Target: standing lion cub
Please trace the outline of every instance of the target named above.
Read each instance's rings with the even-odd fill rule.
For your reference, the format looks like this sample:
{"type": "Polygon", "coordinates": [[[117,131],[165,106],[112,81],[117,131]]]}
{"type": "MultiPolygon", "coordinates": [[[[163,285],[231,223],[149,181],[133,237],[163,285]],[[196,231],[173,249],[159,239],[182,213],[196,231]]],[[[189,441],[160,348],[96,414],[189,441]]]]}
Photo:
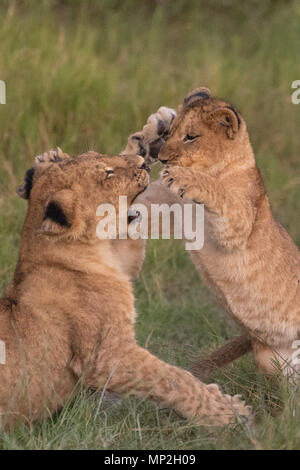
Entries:
{"type": "Polygon", "coordinates": [[[275,363],[279,365],[285,374],[297,379],[300,371],[298,361],[293,361],[296,341],[300,339],[300,257],[299,250],[283,227],[273,218],[261,176],[256,164],[245,121],[235,108],[223,101],[213,97],[208,89],[200,88],[188,95],[181,110],[172,125],[170,136],[160,152],[159,158],[166,166],[162,173],[162,183],[177,197],[205,204],[205,240],[203,250],[190,252],[194,264],[222,305],[247,332],[250,336],[257,364],[262,371],[273,372],[275,363]]]}
{"type": "Polygon", "coordinates": [[[18,193],[30,201],[22,234],[19,258],[12,283],[8,287],[0,304],[0,339],[6,344],[6,364],[0,366],[0,414],[3,427],[9,427],[21,420],[28,422],[46,416],[64,404],[71,395],[78,380],[88,387],[95,389],[101,388],[142,397],[148,397],[172,408],[182,416],[196,419],[200,423],[222,425],[233,421],[237,416],[249,414],[249,410],[239,398],[222,394],[216,385],[204,385],[188,372],[165,363],[137,344],[134,332],[135,312],[133,291],[130,279],[133,270],[126,271],[126,265],[115,249],[114,240],[101,240],[95,235],[99,218],[95,214],[100,203],[110,203],[119,211],[119,195],[127,195],[129,205],[147,187],[149,180],[142,156],[120,156],[110,157],[92,152],[71,159],[61,152],[49,152],[38,158],[35,168],[27,172],[25,180],[18,193]]]}

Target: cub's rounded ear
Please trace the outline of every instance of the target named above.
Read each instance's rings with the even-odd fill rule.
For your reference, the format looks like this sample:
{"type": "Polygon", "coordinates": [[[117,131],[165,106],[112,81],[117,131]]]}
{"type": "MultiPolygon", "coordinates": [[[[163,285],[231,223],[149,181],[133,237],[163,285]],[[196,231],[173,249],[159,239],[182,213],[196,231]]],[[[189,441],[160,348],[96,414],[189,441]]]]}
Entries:
{"type": "Polygon", "coordinates": [[[33,184],[33,181],[35,170],[36,169],[32,168],[28,170],[27,171],[25,175],[24,182],[18,187],[16,191],[19,196],[24,199],[29,199],[33,184]]]}
{"type": "Polygon", "coordinates": [[[69,232],[80,227],[76,227],[76,220],[77,198],[74,191],[65,189],[54,194],[48,201],[46,205],[43,222],[39,232],[48,235],[62,235],[69,232]]]}
{"type": "Polygon", "coordinates": [[[241,121],[239,116],[236,110],[232,107],[220,107],[210,113],[209,114],[206,120],[209,124],[213,125],[217,129],[221,129],[225,130],[226,134],[229,139],[234,139],[239,129],[241,121]]]}
{"type": "Polygon", "coordinates": [[[211,97],[211,92],[208,88],[204,87],[198,87],[190,92],[185,98],[184,101],[184,106],[191,104],[191,102],[202,99],[203,100],[205,100],[211,97]]]}

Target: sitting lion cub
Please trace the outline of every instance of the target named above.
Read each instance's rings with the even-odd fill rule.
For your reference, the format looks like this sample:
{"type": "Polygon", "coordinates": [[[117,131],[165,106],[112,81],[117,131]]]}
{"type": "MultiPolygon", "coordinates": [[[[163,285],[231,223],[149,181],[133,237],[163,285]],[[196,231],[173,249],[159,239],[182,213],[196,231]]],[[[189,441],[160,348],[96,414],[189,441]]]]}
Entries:
{"type": "Polygon", "coordinates": [[[6,345],[6,364],[0,366],[0,407],[2,426],[9,427],[21,420],[29,422],[47,415],[62,406],[70,396],[78,379],[88,387],[95,389],[106,387],[107,390],[148,397],[172,408],[182,416],[196,419],[200,423],[222,425],[234,421],[235,417],[249,415],[249,410],[239,398],[222,394],[216,385],[204,385],[188,372],[163,362],[138,345],[135,340],[134,328],[135,316],[133,289],[129,278],[113,247],[114,240],[100,240],[95,234],[100,218],[96,216],[97,207],[102,203],[112,203],[118,212],[120,195],[127,195],[129,205],[147,186],[149,181],[142,156],[106,156],[91,152],[71,159],[60,151],[47,153],[38,158],[35,168],[27,172],[24,185],[19,188],[19,194],[30,200],[22,235],[19,259],[13,279],[0,302],[0,338],[6,345]]]}
{"type": "Polygon", "coordinates": [[[294,361],[296,340],[300,340],[300,255],[298,249],[282,226],[273,218],[261,176],[256,164],[244,119],[230,104],[213,97],[208,89],[200,88],[188,95],[181,110],[172,125],[170,137],[160,151],[159,158],[167,167],[162,173],[162,183],[177,197],[205,204],[205,240],[203,250],[190,252],[194,264],[224,307],[250,335],[256,361],[262,371],[273,372],[277,363],[286,375],[299,377],[299,361],[294,361]]]}

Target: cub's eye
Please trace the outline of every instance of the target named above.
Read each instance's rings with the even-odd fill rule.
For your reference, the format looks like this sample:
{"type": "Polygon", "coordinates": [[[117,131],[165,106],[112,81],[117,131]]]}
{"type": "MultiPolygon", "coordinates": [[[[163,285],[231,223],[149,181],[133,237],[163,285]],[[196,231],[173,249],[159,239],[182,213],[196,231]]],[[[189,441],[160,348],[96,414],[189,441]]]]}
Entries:
{"type": "Polygon", "coordinates": [[[106,175],[107,179],[108,178],[112,176],[113,176],[114,172],[115,171],[111,168],[107,168],[105,169],[106,175]]]}
{"type": "Polygon", "coordinates": [[[199,137],[201,136],[199,135],[194,135],[186,134],[186,135],[183,140],[185,142],[192,141],[198,138],[199,137]]]}

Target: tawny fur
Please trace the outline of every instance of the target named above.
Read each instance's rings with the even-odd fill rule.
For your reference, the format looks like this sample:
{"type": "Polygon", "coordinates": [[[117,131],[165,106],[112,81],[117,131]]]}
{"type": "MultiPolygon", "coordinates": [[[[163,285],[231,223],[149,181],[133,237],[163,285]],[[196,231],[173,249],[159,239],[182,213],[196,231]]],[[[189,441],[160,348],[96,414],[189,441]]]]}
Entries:
{"type": "Polygon", "coordinates": [[[85,386],[96,389],[104,387],[108,390],[150,398],[173,409],[182,416],[196,419],[198,423],[221,425],[234,421],[236,417],[249,415],[249,410],[239,398],[222,394],[216,385],[204,385],[188,372],[165,363],[137,344],[134,332],[135,312],[133,291],[130,279],[139,270],[129,262],[129,271],[120,244],[116,249],[115,240],[100,240],[96,235],[96,227],[99,221],[96,211],[100,203],[111,203],[118,209],[118,195],[127,195],[129,205],[148,184],[148,174],[141,166],[144,160],[138,156],[110,157],[91,152],[72,159],[60,151],[47,153],[37,160],[32,180],[32,188],[29,195],[28,182],[19,188],[19,194],[29,198],[29,206],[22,233],[19,259],[13,279],[0,302],[1,339],[6,344],[6,365],[0,365],[0,405],[2,425],[9,427],[21,420],[30,422],[48,415],[63,405],[72,394],[78,379],[85,386]]]}
{"type": "Polygon", "coordinates": [[[251,336],[255,359],[260,369],[265,372],[274,372],[276,362],[287,376],[299,377],[299,368],[292,363],[293,342],[300,338],[300,257],[298,249],[284,228],[273,218],[261,176],[256,164],[244,119],[230,104],[212,97],[208,90],[197,89],[188,96],[171,129],[170,137],[160,151],[159,159],[168,165],[162,173],[162,183],[177,197],[205,204],[205,246],[199,251],[191,252],[191,257],[198,271],[226,310],[251,336]]]}
{"type": "MultiPolygon", "coordinates": [[[[173,108],[162,107],[155,113],[150,115],[142,130],[129,136],[127,146],[121,154],[143,155],[148,166],[150,167],[158,161],[158,153],[170,134],[171,127],[176,113],[173,108]]],[[[252,350],[252,344],[249,336],[245,334],[229,341],[223,346],[212,353],[206,358],[200,359],[193,356],[192,373],[201,379],[207,379],[211,373],[218,369],[227,365],[248,352],[252,350]]],[[[148,208],[148,235],[151,236],[151,210],[152,204],[166,204],[170,207],[175,204],[183,206],[183,202],[181,198],[162,185],[160,179],[150,183],[146,190],[136,198],[135,203],[142,204],[148,208]]],[[[129,263],[140,268],[145,255],[146,241],[142,239],[127,241],[115,240],[115,248],[120,256],[124,259],[125,264],[129,263]]],[[[170,236],[174,236],[174,219],[171,219],[170,236]]],[[[139,269],[134,269],[134,278],[138,277],[139,269]]],[[[203,93],[203,87],[200,92],[203,93]]]]}
{"type": "MultiPolygon", "coordinates": [[[[201,88],[192,91],[186,98],[178,116],[172,126],[174,110],[164,108],[164,140],[170,139],[158,157],[166,164],[179,167],[163,173],[165,187],[160,180],[152,183],[136,200],[146,205],[150,212],[151,204],[167,203],[202,202],[206,205],[206,221],[207,225],[205,249],[200,252],[190,252],[192,260],[201,276],[205,279],[223,306],[246,331],[245,335],[231,341],[207,358],[200,361],[193,368],[199,378],[205,377],[209,371],[229,363],[252,348],[259,368],[265,372],[277,372],[279,364],[285,374],[297,379],[299,372],[291,360],[295,351],[292,347],[293,341],[299,338],[299,296],[298,292],[299,262],[299,252],[287,233],[272,217],[261,177],[256,166],[244,119],[231,105],[223,101],[212,98],[209,89],[201,88]],[[241,315],[236,311],[241,304],[241,315]],[[265,251],[265,242],[270,249],[265,251]],[[273,284],[273,274],[276,270],[276,275],[273,284]],[[249,333],[252,339],[250,349],[249,333]],[[267,226],[265,238],[263,232],[267,226]],[[285,297],[286,290],[290,295],[285,297]],[[276,245],[274,247],[273,232],[276,245]]],[[[151,141],[158,138],[159,112],[155,120],[152,116],[142,131],[146,160],[151,163],[155,160],[150,154],[151,141]]],[[[133,141],[128,149],[138,151],[137,143],[133,141]]],[[[149,233],[152,227],[149,217],[149,233]]]]}

